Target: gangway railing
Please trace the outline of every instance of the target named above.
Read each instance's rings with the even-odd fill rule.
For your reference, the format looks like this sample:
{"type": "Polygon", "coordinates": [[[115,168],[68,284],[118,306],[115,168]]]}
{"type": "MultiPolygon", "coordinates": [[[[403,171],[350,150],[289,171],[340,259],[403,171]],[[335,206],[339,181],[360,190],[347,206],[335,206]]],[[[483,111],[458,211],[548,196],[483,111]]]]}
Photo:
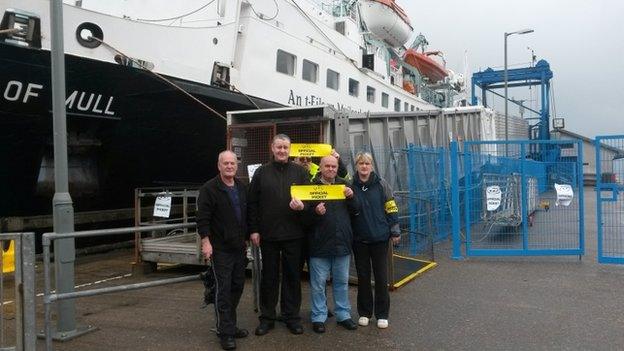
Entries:
{"type": "Polygon", "coordinates": [[[35,246],[34,233],[0,233],[0,350],[35,351],[36,347],[35,297],[35,271],[34,267],[35,257],[35,246]],[[5,283],[5,278],[9,270],[4,269],[4,261],[2,256],[6,255],[3,251],[4,242],[13,241],[14,255],[13,269],[14,281],[5,283]],[[14,346],[8,346],[9,341],[6,332],[9,326],[4,323],[10,319],[14,320],[15,326],[14,346]],[[14,287],[14,296],[7,296],[4,291],[6,286],[12,283],[14,287]],[[14,313],[13,318],[7,318],[6,313],[14,313]],[[14,308],[6,308],[10,305],[14,308]]]}
{"type": "MultiPolygon", "coordinates": [[[[200,192],[197,187],[151,187],[135,189],[135,227],[150,226],[164,224],[174,224],[194,222],[197,212],[197,200],[200,192]],[[161,197],[170,198],[172,212],[161,217],[146,213],[142,210],[145,203],[155,205],[155,200],[161,197]],[[174,208],[178,210],[174,213],[174,208]]],[[[165,233],[154,231],[145,236],[139,232],[135,232],[135,265],[141,265],[145,264],[144,269],[153,270],[157,263],[170,263],[200,265],[205,265],[201,251],[200,237],[193,231],[189,232],[186,228],[165,233]]]]}
{"type": "MultiPolygon", "coordinates": [[[[167,224],[150,226],[107,229],[84,231],[80,231],[69,233],[57,233],[51,232],[43,234],[42,238],[44,274],[44,294],[43,298],[44,310],[44,325],[45,349],[49,351],[53,350],[52,345],[52,339],[51,312],[52,304],[58,301],[125,291],[135,290],[196,280],[201,279],[199,274],[194,275],[163,279],[153,281],[129,284],[63,293],[52,292],[51,285],[51,274],[50,270],[51,262],[51,246],[54,241],[60,239],[93,237],[98,236],[121,235],[140,232],[146,232],[160,230],[166,231],[184,229],[195,227],[196,223],[183,223],[179,224],[167,224]]],[[[27,262],[34,262],[34,257],[33,260],[27,262]]]]}

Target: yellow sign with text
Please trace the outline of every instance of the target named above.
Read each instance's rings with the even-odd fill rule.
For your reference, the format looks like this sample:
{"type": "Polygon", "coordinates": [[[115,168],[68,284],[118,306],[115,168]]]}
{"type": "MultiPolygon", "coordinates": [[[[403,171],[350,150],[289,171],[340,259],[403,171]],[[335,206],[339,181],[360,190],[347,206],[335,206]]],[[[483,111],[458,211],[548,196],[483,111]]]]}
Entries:
{"type": "Polygon", "coordinates": [[[393,199],[388,201],[384,204],[385,212],[389,214],[392,213],[398,213],[398,206],[397,206],[395,201],[393,199]]]}
{"type": "Polygon", "coordinates": [[[303,201],[315,201],[338,200],[345,199],[344,190],[346,185],[342,184],[335,185],[291,185],[291,196],[303,201]]]}
{"type": "Polygon", "coordinates": [[[290,149],[290,157],[322,157],[330,155],[333,147],[329,144],[306,144],[292,143],[290,149]]]}

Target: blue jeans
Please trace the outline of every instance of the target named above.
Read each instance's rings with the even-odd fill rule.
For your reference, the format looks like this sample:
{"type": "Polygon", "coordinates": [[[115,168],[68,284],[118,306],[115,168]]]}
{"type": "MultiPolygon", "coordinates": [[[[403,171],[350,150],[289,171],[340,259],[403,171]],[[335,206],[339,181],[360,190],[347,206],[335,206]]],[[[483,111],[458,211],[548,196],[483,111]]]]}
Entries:
{"type": "Polygon", "coordinates": [[[338,322],[351,318],[350,314],[351,310],[348,294],[348,286],[350,255],[343,256],[321,257],[310,257],[311,306],[311,318],[312,322],[325,322],[327,318],[327,313],[326,282],[331,271],[332,277],[332,287],[334,302],[334,313],[338,322]]]}

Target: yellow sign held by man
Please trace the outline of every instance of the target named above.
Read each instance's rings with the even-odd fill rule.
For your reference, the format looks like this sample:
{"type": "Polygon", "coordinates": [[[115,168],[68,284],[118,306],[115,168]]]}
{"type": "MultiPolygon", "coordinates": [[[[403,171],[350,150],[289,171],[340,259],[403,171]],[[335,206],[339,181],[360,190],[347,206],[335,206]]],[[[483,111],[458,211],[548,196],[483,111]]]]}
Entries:
{"type": "Polygon", "coordinates": [[[322,157],[330,155],[333,147],[329,144],[309,144],[293,143],[290,147],[290,157],[322,157]]]}
{"type": "Polygon", "coordinates": [[[337,184],[333,185],[291,185],[291,197],[304,201],[315,201],[338,200],[344,200],[345,198],[344,192],[345,186],[344,184],[337,184]]]}

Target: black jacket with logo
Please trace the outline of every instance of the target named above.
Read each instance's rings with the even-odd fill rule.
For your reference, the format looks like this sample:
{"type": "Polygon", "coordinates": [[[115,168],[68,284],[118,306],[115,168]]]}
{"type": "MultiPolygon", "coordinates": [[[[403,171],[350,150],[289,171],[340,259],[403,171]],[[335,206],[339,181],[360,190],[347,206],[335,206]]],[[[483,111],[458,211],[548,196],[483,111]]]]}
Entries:
{"type": "MultiPolygon", "coordinates": [[[[309,255],[313,257],[325,257],[350,255],[352,246],[353,234],[351,224],[351,218],[358,215],[360,205],[355,194],[352,198],[343,200],[334,200],[324,201],[326,210],[325,215],[319,215],[315,214],[315,224],[310,228],[309,241],[309,255]]],[[[319,173],[313,180],[313,184],[322,184],[319,173]]],[[[345,180],[337,177],[334,184],[348,184],[345,180]]]]}
{"type": "Polygon", "coordinates": [[[291,162],[284,163],[272,161],[259,167],[255,172],[249,188],[248,199],[249,233],[259,232],[261,240],[272,241],[280,241],[304,238],[304,231],[302,225],[308,205],[304,203],[306,207],[303,211],[295,211],[290,208],[289,204],[291,200],[290,185],[298,185],[309,184],[309,175],[305,168],[291,162]]]}
{"type": "Polygon", "coordinates": [[[247,199],[246,186],[237,179],[235,179],[235,185],[238,192],[241,215],[241,220],[239,221],[226,187],[218,174],[217,176],[207,182],[200,188],[198,202],[197,225],[198,233],[202,239],[207,236],[210,240],[214,250],[234,251],[245,247],[245,242],[249,237],[247,227],[247,199]]]}

